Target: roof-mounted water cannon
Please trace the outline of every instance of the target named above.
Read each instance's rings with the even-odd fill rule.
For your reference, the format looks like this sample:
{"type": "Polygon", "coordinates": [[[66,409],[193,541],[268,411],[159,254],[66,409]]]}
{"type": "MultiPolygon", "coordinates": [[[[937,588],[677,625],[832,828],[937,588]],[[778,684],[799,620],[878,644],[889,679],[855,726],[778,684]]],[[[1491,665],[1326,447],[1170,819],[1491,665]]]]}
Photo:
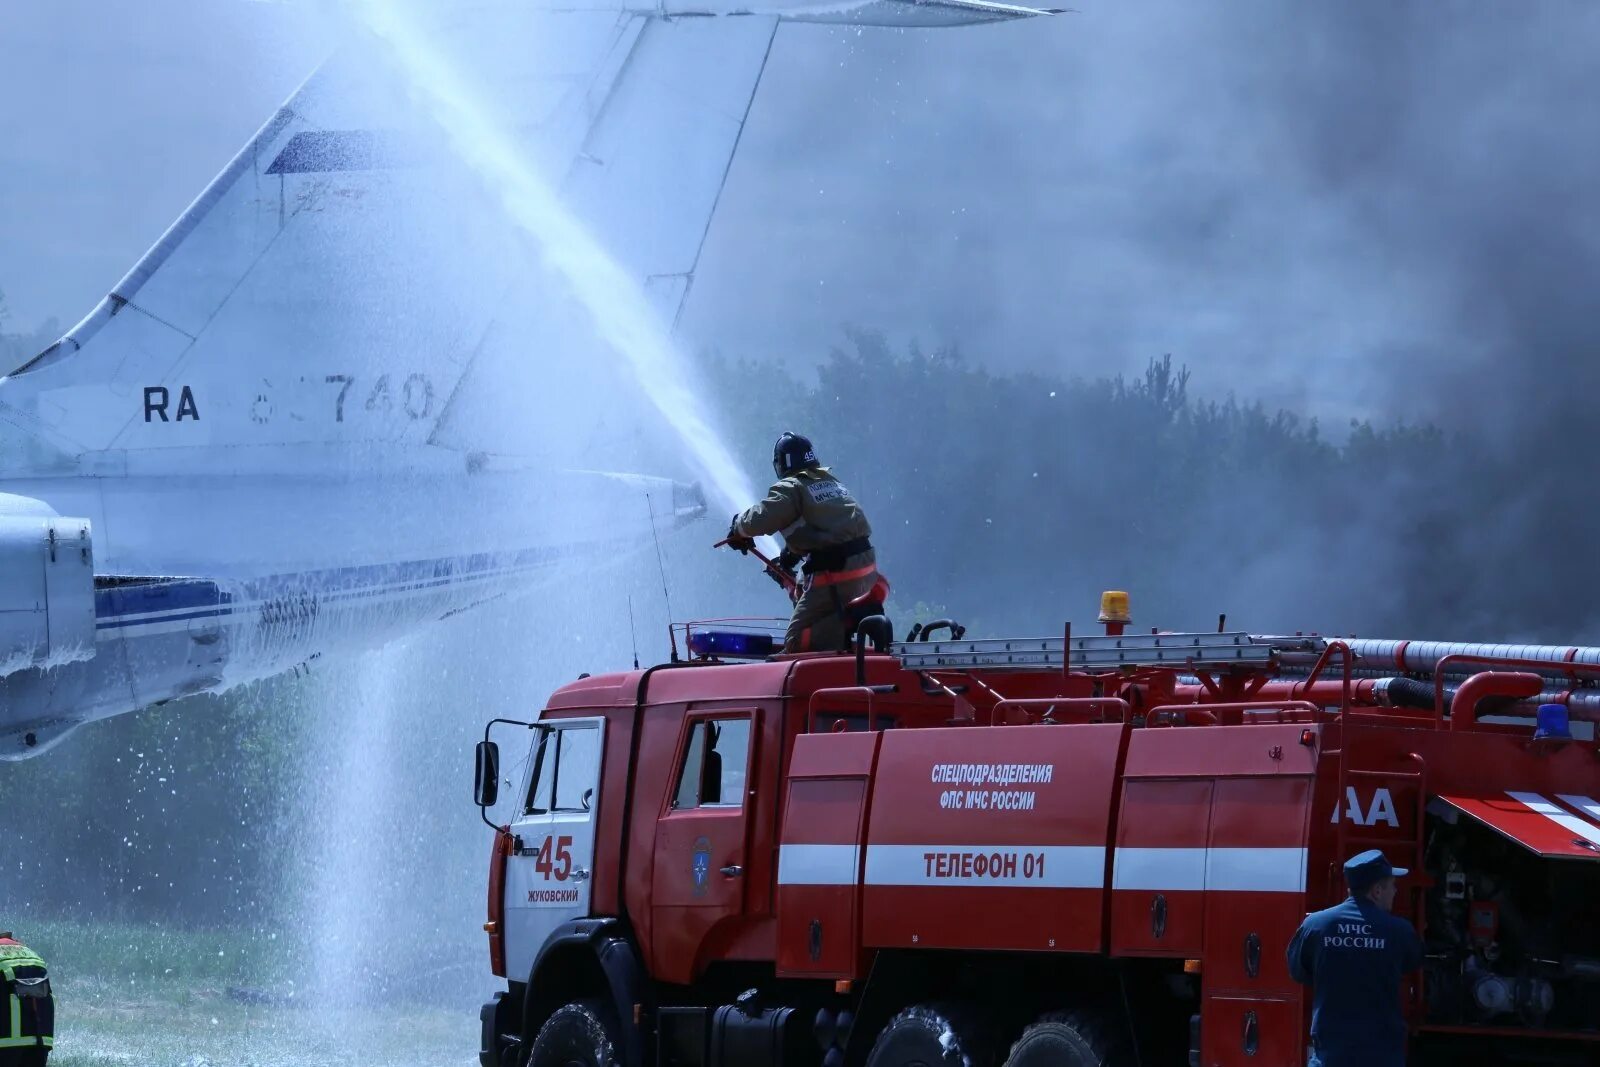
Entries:
{"type": "Polygon", "coordinates": [[[1101,598],[1101,606],[1098,620],[1105,625],[1105,631],[1108,636],[1122,636],[1126,626],[1131,623],[1130,600],[1127,591],[1103,591],[1101,598]]]}

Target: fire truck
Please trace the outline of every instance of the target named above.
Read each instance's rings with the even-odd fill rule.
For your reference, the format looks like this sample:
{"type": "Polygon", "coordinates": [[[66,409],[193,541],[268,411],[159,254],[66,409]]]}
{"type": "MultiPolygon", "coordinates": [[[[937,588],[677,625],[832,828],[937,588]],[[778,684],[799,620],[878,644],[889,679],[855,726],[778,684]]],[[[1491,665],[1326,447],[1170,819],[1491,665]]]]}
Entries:
{"type": "Polygon", "coordinates": [[[481,1011],[483,1067],[928,1067],[1299,1066],[1308,1062],[1309,991],[1291,979],[1285,948],[1306,914],[1344,900],[1343,860],[1375,847],[1406,875],[1394,908],[1420,931],[1427,958],[1401,989],[1414,1063],[1600,1063],[1600,648],[1435,643],[1234,632],[1133,632],[1124,594],[1106,594],[1094,634],[976,640],[944,620],[894,643],[882,615],[863,620],[850,653],[779,655],[770,636],[722,624],[681,626],[686,652],[647,669],[583,677],[557,690],[534,723],[493,722],[478,748],[477,802],[488,811],[503,779],[496,730],[526,736],[525,768],[506,776],[512,818],[493,829],[486,928],[493,972],[507,983],[481,1011]]]}

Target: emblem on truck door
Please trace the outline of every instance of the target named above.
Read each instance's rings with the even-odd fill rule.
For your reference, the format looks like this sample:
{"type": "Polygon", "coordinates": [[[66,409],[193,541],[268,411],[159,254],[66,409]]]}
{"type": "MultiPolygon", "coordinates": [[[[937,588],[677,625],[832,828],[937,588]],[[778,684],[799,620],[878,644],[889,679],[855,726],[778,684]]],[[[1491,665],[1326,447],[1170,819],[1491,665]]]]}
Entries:
{"type": "Polygon", "coordinates": [[[707,837],[696,838],[692,855],[692,870],[694,882],[694,895],[699,896],[704,895],[707,889],[711,857],[711,843],[707,837]]]}

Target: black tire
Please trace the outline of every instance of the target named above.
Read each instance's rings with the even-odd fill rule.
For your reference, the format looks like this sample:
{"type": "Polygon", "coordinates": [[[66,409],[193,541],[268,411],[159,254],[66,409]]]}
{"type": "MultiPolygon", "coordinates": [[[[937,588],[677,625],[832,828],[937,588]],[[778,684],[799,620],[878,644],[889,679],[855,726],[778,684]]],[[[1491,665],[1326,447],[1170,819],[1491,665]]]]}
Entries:
{"type": "Polygon", "coordinates": [[[1081,1011],[1049,1012],[1027,1028],[1012,1046],[1004,1067],[1121,1067],[1131,1061],[1125,1054],[1125,1031],[1119,1019],[1111,1015],[1081,1011]]]}
{"type": "Polygon", "coordinates": [[[906,1009],[894,1016],[878,1035],[867,1060],[867,1067],[988,1067],[993,1063],[984,1033],[970,1013],[944,1005],[918,1005],[906,1009]]]}
{"type": "Polygon", "coordinates": [[[622,1061],[618,1048],[617,1029],[610,1008],[600,1001],[590,999],[567,1004],[553,1013],[540,1029],[529,1054],[528,1067],[619,1067],[622,1061]]]}

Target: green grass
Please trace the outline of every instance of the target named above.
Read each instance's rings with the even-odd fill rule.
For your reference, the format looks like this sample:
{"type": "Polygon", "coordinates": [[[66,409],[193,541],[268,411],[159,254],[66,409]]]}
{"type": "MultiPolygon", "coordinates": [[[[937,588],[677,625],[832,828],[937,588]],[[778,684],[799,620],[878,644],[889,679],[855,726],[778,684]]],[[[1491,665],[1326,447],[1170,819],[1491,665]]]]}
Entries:
{"type": "Polygon", "coordinates": [[[185,983],[260,984],[281,974],[284,959],[303,950],[274,931],[258,933],[236,930],[192,930],[149,924],[55,921],[36,921],[16,934],[45,959],[53,972],[69,975],[93,975],[108,981],[139,979],[185,983]]]}
{"type": "Polygon", "coordinates": [[[93,980],[67,981],[58,986],[59,1035],[51,1067],[347,1067],[466,1067],[476,1064],[477,1020],[470,1012],[406,1006],[321,1010],[317,1006],[269,1007],[240,1005],[213,991],[165,989],[154,993],[132,991],[93,980]]]}
{"type": "Polygon", "coordinates": [[[16,932],[49,963],[57,1005],[57,1043],[51,1067],[465,1067],[476,1064],[478,1022],[475,1011],[461,1004],[461,990],[451,990],[449,1007],[400,1002],[334,1007],[297,991],[311,984],[309,956],[289,936],[225,930],[193,931],[162,926],[46,921],[16,932]],[[271,995],[272,1004],[243,1004],[228,993],[239,986],[271,995]]]}

